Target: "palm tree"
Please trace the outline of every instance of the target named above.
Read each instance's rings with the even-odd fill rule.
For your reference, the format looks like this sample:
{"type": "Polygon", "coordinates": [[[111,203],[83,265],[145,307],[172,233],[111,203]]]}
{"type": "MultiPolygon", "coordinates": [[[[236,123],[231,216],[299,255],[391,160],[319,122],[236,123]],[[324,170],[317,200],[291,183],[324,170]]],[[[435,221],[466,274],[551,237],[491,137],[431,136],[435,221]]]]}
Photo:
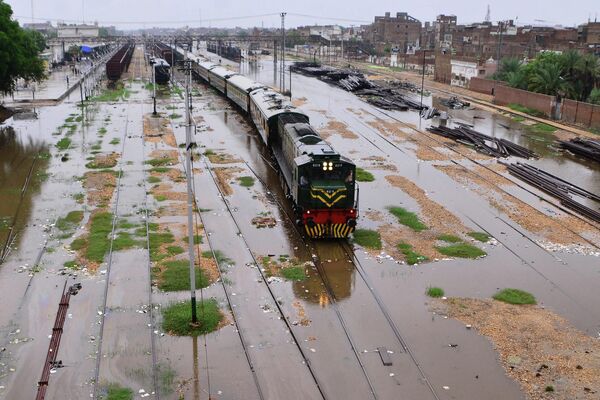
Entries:
{"type": "Polygon", "coordinates": [[[527,90],[528,86],[528,81],[526,73],[522,68],[518,70],[509,72],[506,76],[506,81],[510,87],[527,90]]]}
{"type": "Polygon", "coordinates": [[[555,96],[559,94],[565,94],[565,92],[569,93],[572,89],[571,85],[567,82],[566,82],[562,76],[562,70],[560,65],[553,63],[545,63],[537,66],[534,70],[530,79],[528,88],[532,91],[555,96]]]}
{"type": "Polygon", "coordinates": [[[579,93],[579,100],[585,101],[589,96],[596,83],[600,80],[600,62],[598,57],[591,54],[587,54],[581,57],[581,58],[575,66],[575,70],[577,74],[578,81],[582,86],[581,90],[579,93]]]}
{"type": "Polygon", "coordinates": [[[496,79],[504,81],[508,81],[508,75],[511,73],[515,73],[520,70],[521,66],[521,61],[517,58],[506,58],[502,60],[502,61],[498,70],[496,74],[496,79]]]}

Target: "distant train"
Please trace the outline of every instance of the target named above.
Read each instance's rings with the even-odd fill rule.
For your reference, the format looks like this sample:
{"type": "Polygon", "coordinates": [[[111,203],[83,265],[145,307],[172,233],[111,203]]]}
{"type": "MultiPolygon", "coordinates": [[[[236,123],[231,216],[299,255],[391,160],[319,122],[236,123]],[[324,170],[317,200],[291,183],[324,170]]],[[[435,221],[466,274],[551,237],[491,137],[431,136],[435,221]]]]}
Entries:
{"type": "MultiPolygon", "coordinates": [[[[271,150],[278,164],[283,189],[292,202],[297,221],[311,238],[345,238],[355,230],[358,213],[358,190],[355,178],[355,164],[349,159],[339,154],[319,136],[318,132],[309,124],[309,117],[296,108],[279,93],[264,85],[216,64],[204,61],[190,53],[189,58],[193,60],[192,69],[194,74],[225,95],[243,111],[250,116],[264,142],[271,150]]],[[[177,49],[177,59],[184,58],[184,50],[177,49]]]]}

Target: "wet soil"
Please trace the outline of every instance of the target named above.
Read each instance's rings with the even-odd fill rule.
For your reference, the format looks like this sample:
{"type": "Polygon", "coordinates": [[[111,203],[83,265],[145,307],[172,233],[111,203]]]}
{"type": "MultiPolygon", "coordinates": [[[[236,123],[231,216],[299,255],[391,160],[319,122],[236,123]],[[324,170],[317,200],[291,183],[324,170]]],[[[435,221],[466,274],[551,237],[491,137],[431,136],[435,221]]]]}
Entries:
{"type": "Polygon", "coordinates": [[[446,301],[436,301],[434,308],[473,327],[478,333],[488,338],[493,344],[500,357],[503,367],[508,375],[519,382],[529,399],[592,399],[600,393],[600,342],[576,329],[567,321],[553,312],[538,306],[524,306],[512,305],[492,300],[461,298],[451,298],[446,301]]]}

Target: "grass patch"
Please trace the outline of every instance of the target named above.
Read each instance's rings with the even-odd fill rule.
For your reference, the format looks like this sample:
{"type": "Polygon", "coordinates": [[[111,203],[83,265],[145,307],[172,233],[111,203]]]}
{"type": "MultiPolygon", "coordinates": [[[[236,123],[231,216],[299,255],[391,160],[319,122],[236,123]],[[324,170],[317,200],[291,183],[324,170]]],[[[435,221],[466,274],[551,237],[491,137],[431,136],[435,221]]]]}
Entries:
{"type": "Polygon", "coordinates": [[[69,149],[70,146],[72,141],[68,138],[62,138],[57,142],[56,147],[60,150],[65,150],[69,149]]]}
{"type": "Polygon", "coordinates": [[[92,216],[91,221],[89,239],[86,254],[86,259],[100,263],[104,260],[104,256],[108,251],[110,247],[110,241],[109,236],[112,231],[113,214],[109,212],[101,212],[92,216]]]}
{"type": "Polygon", "coordinates": [[[438,298],[443,297],[445,293],[443,289],[438,287],[428,287],[426,291],[427,296],[434,298],[438,298]]]}
{"type": "Polygon", "coordinates": [[[507,303],[512,304],[518,305],[531,304],[537,304],[535,297],[531,294],[527,292],[517,289],[508,288],[500,291],[496,293],[493,297],[493,299],[507,303]]]}
{"type": "Polygon", "coordinates": [[[82,204],[85,198],[85,194],[83,193],[77,193],[72,196],[75,201],[80,204],[82,204]]]}
{"type": "Polygon", "coordinates": [[[491,237],[487,233],[481,232],[469,232],[468,235],[474,239],[481,242],[485,243],[489,241],[491,237]]]}
{"type": "Polygon", "coordinates": [[[162,167],[155,167],[151,169],[152,172],[161,173],[165,173],[169,172],[172,168],[162,167]]]}
{"type": "Polygon", "coordinates": [[[509,104],[508,103],[508,108],[517,111],[533,116],[538,117],[545,117],[544,113],[534,109],[528,108],[520,104],[513,103],[509,104]]]}
{"type": "Polygon", "coordinates": [[[518,115],[516,115],[511,118],[511,119],[516,122],[522,122],[526,120],[526,118],[522,116],[518,115]]]}
{"type": "MultiPolygon", "coordinates": [[[[158,288],[164,291],[181,291],[190,289],[189,262],[188,260],[177,260],[175,261],[168,261],[163,263],[163,269],[158,280],[158,288]]],[[[195,278],[196,288],[203,288],[208,286],[209,282],[200,268],[195,267],[195,278]]]]}
{"type": "Polygon", "coordinates": [[[255,180],[253,177],[249,176],[241,176],[243,177],[238,177],[237,180],[239,181],[240,185],[246,187],[250,187],[254,185],[255,181],[255,180]]]}
{"type": "MultiPolygon", "coordinates": [[[[214,250],[214,257],[218,265],[222,267],[224,266],[233,264],[233,260],[232,260],[226,256],[225,256],[223,252],[219,250],[214,250]]],[[[213,258],[213,252],[209,251],[205,251],[203,252],[202,253],[202,257],[207,258],[213,258]]]]}
{"type": "Polygon", "coordinates": [[[100,129],[99,127],[98,134],[101,136],[105,135],[107,133],[107,129],[105,127],[101,127],[100,129]]]}
{"type": "Polygon", "coordinates": [[[151,177],[148,177],[147,181],[152,184],[161,182],[161,179],[159,177],[153,176],[149,176],[151,177]]]}
{"type": "Polygon", "coordinates": [[[82,249],[86,246],[87,242],[84,238],[77,238],[70,244],[70,248],[75,251],[81,250],[82,249]]]}
{"type": "Polygon", "coordinates": [[[356,167],[356,181],[363,182],[371,182],[375,180],[375,178],[373,174],[359,167],[356,167]]]}
{"type": "Polygon", "coordinates": [[[106,396],[106,400],[133,400],[134,396],[134,393],[132,389],[123,387],[117,384],[110,384],[107,389],[106,396]]]}
{"type": "Polygon", "coordinates": [[[154,198],[159,202],[166,201],[167,199],[166,195],[158,194],[153,196],[155,197],[154,198]]]}
{"type": "MultiPolygon", "coordinates": [[[[203,243],[203,237],[200,235],[194,235],[194,236],[193,240],[195,245],[197,245],[203,243]]],[[[187,236],[184,238],[184,242],[187,243],[189,239],[189,236],[187,236]]]]}
{"type": "Polygon", "coordinates": [[[187,302],[173,304],[163,309],[163,318],[162,329],[172,335],[181,336],[196,336],[205,334],[216,330],[223,317],[221,312],[215,299],[210,299],[203,302],[198,302],[196,308],[198,318],[198,322],[195,326],[191,324],[191,304],[188,300],[187,302]]]}
{"type": "Polygon", "coordinates": [[[119,221],[117,227],[120,229],[132,229],[138,227],[138,225],[131,222],[125,219],[123,219],[119,221]]]}
{"type": "Polygon", "coordinates": [[[143,241],[135,240],[130,233],[126,232],[120,232],[113,242],[113,251],[119,251],[129,249],[135,247],[144,247],[146,243],[143,241]]]}
{"type": "Polygon", "coordinates": [[[208,157],[209,156],[216,155],[216,153],[212,150],[211,149],[207,149],[204,153],[204,155],[208,157]]]}
{"type": "Polygon", "coordinates": [[[405,255],[406,262],[410,265],[414,265],[428,260],[428,258],[414,251],[413,250],[411,245],[406,243],[399,243],[397,246],[400,251],[405,255]]]}
{"type": "Polygon", "coordinates": [[[556,128],[550,125],[542,123],[534,123],[536,124],[528,125],[526,126],[526,130],[533,133],[544,134],[554,133],[556,130],[556,128]]]}
{"type": "Polygon", "coordinates": [[[443,234],[437,237],[439,238],[436,239],[449,243],[457,243],[462,242],[462,239],[461,238],[454,235],[448,234],[443,234]]]}
{"type": "Polygon", "coordinates": [[[285,279],[293,281],[301,281],[305,279],[306,279],[306,273],[304,268],[299,266],[293,266],[289,267],[283,268],[280,271],[281,274],[285,279]]]}
{"type": "Polygon", "coordinates": [[[175,113],[173,113],[169,115],[169,118],[174,119],[181,118],[182,116],[182,115],[175,113]]]}
{"type": "Polygon", "coordinates": [[[71,231],[82,221],[83,217],[83,211],[71,211],[64,217],[58,219],[56,223],[56,228],[62,231],[71,231]]]}
{"type": "Polygon", "coordinates": [[[74,261],[66,261],[63,265],[64,267],[68,269],[75,270],[79,269],[78,266],[78,264],[74,261]]]}
{"type": "Polygon", "coordinates": [[[173,164],[173,160],[172,159],[167,157],[168,158],[151,159],[146,161],[145,163],[150,165],[153,167],[159,167],[167,165],[171,165],[173,164]]]}
{"type": "MultiPolygon", "coordinates": [[[[152,261],[158,261],[166,257],[166,254],[160,254],[160,249],[161,245],[174,242],[174,237],[172,233],[168,232],[161,233],[155,232],[150,232],[149,235],[150,253],[150,257],[152,261]]],[[[144,237],[146,234],[144,228],[144,237]]]]}
{"type": "Polygon", "coordinates": [[[130,96],[130,92],[122,83],[118,83],[114,89],[106,89],[99,95],[91,99],[91,101],[106,102],[114,102],[118,101],[122,99],[125,100],[130,96]]]}
{"type": "Polygon", "coordinates": [[[354,242],[364,247],[378,250],[382,248],[381,237],[380,239],[380,234],[376,231],[365,229],[356,229],[353,234],[354,242]]]}
{"type": "Polygon", "coordinates": [[[442,254],[450,257],[475,259],[476,258],[487,255],[485,252],[477,247],[464,243],[459,243],[448,246],[436,246],[436,249],[442,254]]]}
{"type": "Polygon", "coordinates": [[[113,138],[109,143],[109,144],[116,145],[120,143],[120,139],[118,138],[113,138]]]}
{"type": "Polygon", "coordinates": [[[407,226],[413,230],[419,232],[427,229],[427,226],[419,220],[418,216],[414,213],[407,210],[401,207],[389,207],[388,209],[398,220],[400,224],[407,226]]]}
{"type": "Polygon", "coordinates": [[[180,246],[168,246],[166,249],[168,253],[170,256],[174,256],[185,252],[184,248],[180,246]]]}

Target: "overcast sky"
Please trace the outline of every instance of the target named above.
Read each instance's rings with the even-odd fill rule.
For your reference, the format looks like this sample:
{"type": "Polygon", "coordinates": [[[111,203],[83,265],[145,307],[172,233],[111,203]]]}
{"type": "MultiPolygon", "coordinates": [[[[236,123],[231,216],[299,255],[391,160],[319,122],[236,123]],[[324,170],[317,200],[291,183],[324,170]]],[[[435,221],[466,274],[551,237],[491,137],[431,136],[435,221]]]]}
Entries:
{"type": "Polygon", "coordinates": [[[520,24],[537,24],[573,26],[584,22],[600,13],[600,0],[546,0],[542,1],[530,0],[454,0],[414,1],[382,0],[297,0],[293,1],[271,0],[250,1],[246,0],[3,0],[10,5],[21,23],[31,21],[32,5],[36,20],[64,20],[68,22],[81,21],[84,17],[86,22],[95,21],[105,25],[115,25],[119,28],[133,28],[137,27],[199,25],[216,27],[255,26],[273,27],[280,25],[280,18],[274,14],[285,11],[290,14],[286,18],[286,26],[337,23],[343,25],[358,25],[370,22],[375,15],[382,15],[387,11],[394,12],[404,11],[422,21],[433,21],[438,14],[457,14],[459,23],[483,21],[489,2],[492,21],[514,19],[520,24]],[[244,17],[235,20],[231,17],[244,17]],[[300,16],[291,14],[304,14],[300,16]]]}

